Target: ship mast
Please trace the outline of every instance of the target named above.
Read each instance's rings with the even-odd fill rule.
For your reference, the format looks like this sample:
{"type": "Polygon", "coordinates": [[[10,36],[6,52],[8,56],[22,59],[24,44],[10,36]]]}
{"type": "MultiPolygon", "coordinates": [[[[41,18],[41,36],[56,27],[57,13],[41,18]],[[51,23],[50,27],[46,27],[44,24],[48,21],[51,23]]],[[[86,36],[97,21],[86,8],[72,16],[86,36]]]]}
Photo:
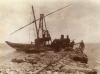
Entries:
{"type": "MultiPolygon", "coordinates": [[[[37,39],[42,38],[44,37],[44,34],[47,38],[49,32],[46,31],[48,31],[47,28],[45,18],[44,14],[40,14],[39,25],[40,26],[38,26],[36,21],[33,23],[35,23],[35,27],[37,36],[37,39]],[[41,34],[41,37],[40,36],[41,34]]],[[[36,15],[35,17],[34,7],[32,5],[32,9],[34,20],[36,20],[36,15]]]]}
{"type": "MultiPolygon", "coordinates": [[[[28,24],[14,31],[14,32],[11,33],[12,34],[16,33],[18,31],[32,24],[32,23],[35,23],[35,25],[36,25],[36,21],[39,21],[40,20],[40,18],[36,19],[28,24]]],[[[65,6],[65,7],[63,7],[45,15],[44,17],[50,16],[49,15],[53,14],[61,10],[66,8],[69,7],[70,5],[72,5],[71,3],[65,6]]],[[[36,28],[36,31],[37,31],[37,35],[38,35],[38,31],[37,31],[37,28],[36,28]]],[[[33,9],[33,14],[34,14],[34,9],[33,9]]],[[[34,17],[35,17],[35,16],[34,17]]],[[[36,26],[35,26],[36,27],[36,26]]],[[[38,36],[37,37],[38,37],[38,36]]]]}
{"type": "MultiPolygon", "coordinates": [[[[39,38],[38,30],[36,21],[35,22],[35,26],[36,30],[37,38],[39,38]]],[[[34,9],[34,7],[32,5],[32,9],[34,20],[36,20],[35,14],[34,9]]]]}
{"type": "MultiPolygon", "coordinates": [[[[40,14],[40,20],[39,20],[39,28],[38,28],[38,32],[40,36],[40,34],[43,34],[41,35],[42,36],[41,38],[43,38],[43,35],[45,34],[45,31],[48,29],[46,28],[46,24],[44,23],[44,14],[40,14]]],[[[40,37],[39,38],[40,38],[40,37]]]]}

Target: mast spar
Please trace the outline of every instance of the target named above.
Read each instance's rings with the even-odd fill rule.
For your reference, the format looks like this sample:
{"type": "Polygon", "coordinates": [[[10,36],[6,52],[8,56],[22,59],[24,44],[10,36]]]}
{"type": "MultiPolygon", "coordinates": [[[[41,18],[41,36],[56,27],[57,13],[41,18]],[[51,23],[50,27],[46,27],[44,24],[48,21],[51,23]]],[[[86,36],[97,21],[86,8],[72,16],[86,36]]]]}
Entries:
{"type": "MultiPolygon", "coordinates": [[[[40,20],[40,18],[39,18],[37,19],[36,19],[28,24],[18,29],[11,33],[11,35],[24,28],[32,24],[33,23],[37,23],[35,22],[40,20]]],[[[49,13],[43,17],[46,17],[54,13],[66,8],[70,6],[71,5],[73,4],[71,3],[66,6],[56,10],[50,13],[49,13]]],[[[33,13],[34,13],[34,12],[33,11],[33,13]]],[[[37,32],[37,34],[38,34],[38,33],[37,32]]]]}
{"type": "MultiPolygon", "coordinates": [[[[34,22],[35,24],[36,31],[37,37],[38,38],[39,38],[37,25],[36,21],[34,22]]],[[[32,6],[32,10],[34,18],[35,21],[36,19],[34,9],[33,4],[32,6]]]]}

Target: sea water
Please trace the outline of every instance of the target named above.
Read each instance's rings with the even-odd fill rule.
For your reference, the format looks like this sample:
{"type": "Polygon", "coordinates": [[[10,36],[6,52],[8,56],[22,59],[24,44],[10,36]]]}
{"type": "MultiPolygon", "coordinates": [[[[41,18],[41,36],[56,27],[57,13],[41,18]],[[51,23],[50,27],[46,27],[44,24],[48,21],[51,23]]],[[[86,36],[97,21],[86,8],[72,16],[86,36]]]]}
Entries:
{"type": "Polygon", "coordinates": [[[86,53],[88,57],[88,62],[90,67],[98,70],[98,74],[100,74],[100,44],[98,43],[89,43],[91,44],[86,44],[85,54],[86,53]]]}

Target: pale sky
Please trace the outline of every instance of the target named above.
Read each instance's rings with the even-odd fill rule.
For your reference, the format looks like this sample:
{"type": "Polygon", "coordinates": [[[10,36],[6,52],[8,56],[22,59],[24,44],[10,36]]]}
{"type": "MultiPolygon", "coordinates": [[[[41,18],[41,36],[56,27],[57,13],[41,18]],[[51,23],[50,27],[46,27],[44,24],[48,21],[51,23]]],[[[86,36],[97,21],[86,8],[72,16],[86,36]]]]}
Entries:
{"type": "Polygon", "coordinates": [[[34,5],[35,13],[36,13],[36,17],[38,18],[40,13],[48,14],[49,13],[57,9],[65,6],[68,2],[72,1],[72,5],[67,8],[47,17],[46,18],[48,28],[52,36],[52,38],[60,38],[61,33],[67,35],[68,33],[71,39],[75,39],[77,41],[83,40],[86,42],[91,43],[89,42],[96,43],[100,43],[100,0],[0,0],[0,42],[8,41],[15,42],[28,42],[32,40],[34,40],[35,36],[35,32],[30,31],[33,29],[32,25],[12,35],[10,35],[10,33],[23,26],[31,22],[33,19],[32,11],[31,6],[34,5]]]}

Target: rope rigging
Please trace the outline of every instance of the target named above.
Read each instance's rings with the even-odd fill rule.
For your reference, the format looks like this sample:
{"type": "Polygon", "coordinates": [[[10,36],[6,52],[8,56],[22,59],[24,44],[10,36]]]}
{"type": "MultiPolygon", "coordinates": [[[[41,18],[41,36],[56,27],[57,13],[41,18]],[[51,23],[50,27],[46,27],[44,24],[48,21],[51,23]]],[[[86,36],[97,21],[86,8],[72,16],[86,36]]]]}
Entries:
{"type": "MultiPolygon", "coordinates": [[[[35,19],[35,15],[34,18],[34,20],[28,24],[18,29],[11,33],[11,35],[15,33],[20,30],[21,30],[26,27],[32,24],[33,23],[35,23],[36,26],[36,21],[39,21],[40,19],[41,18],[35,19]]],[[[44,17],[46,17],[52,14],[54,14],[54,13],[66,8],[70,6],[71,5],[73,4],[69,2],[69,5],[67,2],[68,5],[65,6],[54,11],[45,15],[44,17]]],[[[33,5],[32,8],[33,13],[34,15],[33,5]]],[[[37,31],[37,28],[36,29],[37,31]]]]}

